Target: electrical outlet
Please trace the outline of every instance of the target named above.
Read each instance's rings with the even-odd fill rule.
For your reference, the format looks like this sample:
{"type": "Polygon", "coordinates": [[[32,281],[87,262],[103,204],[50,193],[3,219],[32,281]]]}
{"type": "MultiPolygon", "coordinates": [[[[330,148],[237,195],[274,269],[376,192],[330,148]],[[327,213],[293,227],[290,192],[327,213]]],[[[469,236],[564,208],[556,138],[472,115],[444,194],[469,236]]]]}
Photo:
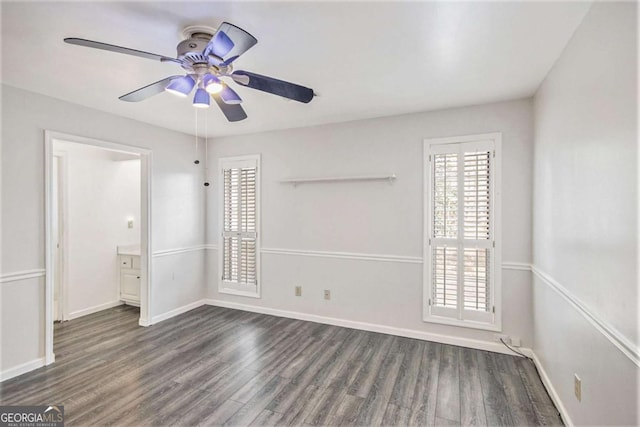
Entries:
{"type": "Polygon", "coordinates": [[[326,300],[330,300],[330,290],[324,290],[324,299],[326,300]]]}
{"type": "Polygon", "coordinates": [[[130,218],[130,219],[127,220],[127,225],[129,229],[132,229],[134,226],[134,220],[130,218]]]}
{"type": "Polygon", "coordinates": [[[295,296],[301,296],[302,291],[302,287],[300,286],[296,286],[295,289],[295,296]]]}
{"type": "Polygon", "coordinates": [[[510,339],[512,347],[521,347],[521,339],[518,337],[511,337],[510,339]]]}
{"type": "Polygon", "coordinates": [[[577,374],[574,374],[574,393],[578,401],[581,402],[581,380],[577,374]]]}
{"type": "Polygon", "coordinates": [[[496,341],[499,342],[504,341],[504,343],[509,344],[511,343],[511,340],[509,336],[505,334],[495,334],[494,336],[496,341]]]}

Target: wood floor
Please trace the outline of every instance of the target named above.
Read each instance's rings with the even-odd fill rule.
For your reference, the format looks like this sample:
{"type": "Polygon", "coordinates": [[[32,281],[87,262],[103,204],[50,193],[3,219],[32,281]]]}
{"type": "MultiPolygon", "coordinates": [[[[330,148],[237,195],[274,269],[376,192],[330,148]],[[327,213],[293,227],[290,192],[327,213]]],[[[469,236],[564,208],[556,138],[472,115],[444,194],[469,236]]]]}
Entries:
{"type": "Polygon", "coordinates": [[[0,384],[0,402],[4,405],[64,404],[67,425],[239,425],[515,425],[562,424],[560,419],[531,362],[517,357],[398,337],[215,307],[205,306],[147,328],[137,327],[138,309],[121,306],[55,326],[56,363],[0,384]]]}

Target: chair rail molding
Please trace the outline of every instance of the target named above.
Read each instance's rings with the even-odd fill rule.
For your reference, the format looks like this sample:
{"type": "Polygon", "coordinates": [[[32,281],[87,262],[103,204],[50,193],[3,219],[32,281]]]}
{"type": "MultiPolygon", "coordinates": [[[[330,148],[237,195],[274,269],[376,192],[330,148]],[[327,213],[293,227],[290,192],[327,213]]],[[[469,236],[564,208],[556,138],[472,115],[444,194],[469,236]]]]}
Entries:
{"type": "Polygon", "coordinates": [[[511,262],[506,261],[502,262],[502,269],[509,270],[530,271],[531,271],[531,264],[527,263],[517,262],[511,262]]]}
{"type": "Polygon", "coordinates": [[[156,258],[157,257],[161,257],[173,255],[183,253],[198,251],[208,249],[207,245],[201,244],[199,245],[189,246],[185,247],[175,248],[157,251],[152,253],[152,257],[156,258]]]}
{"type": "Polygon", "coordinates": [[[553,290],[559,295],[575,309],[595,328],[601,333],[616,347],[632,361],[636,366],[640,367],[640,349],[617,330],[597,315],[565,287],[546,273],[533,264],[531,268],[534,275],[540,279],[540,281],[553,290]]]}
{"type": "Polygon", "coordinates": [[[313,257],[336,258],[356,260],[392,262],[422,264],[423,262],[423,258],[419,257],[379,254],[356,253],[350,252],[322,251],[310,250],[287,249],[279,248],[264,248],[263,246],[260,253],[268,254],[302,256],[313,257]]]}
{"type": "Polygon", "coordinates": [[[0,274],[0,283],[5,283],[18,281],[30,279],[34,278],[43,277],[47,274],[45,269],[32,269],[30,270],[26,270],[0,274]]]}

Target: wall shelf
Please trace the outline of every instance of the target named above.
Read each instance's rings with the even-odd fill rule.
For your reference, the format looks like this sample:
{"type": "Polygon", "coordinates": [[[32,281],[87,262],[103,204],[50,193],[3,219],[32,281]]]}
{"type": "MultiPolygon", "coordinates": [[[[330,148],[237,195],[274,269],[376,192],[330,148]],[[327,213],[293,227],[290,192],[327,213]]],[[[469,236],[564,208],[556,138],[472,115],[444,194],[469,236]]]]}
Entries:
{"type": "Polygon", "coordinates": [[[295,186],[300,184],[323,183],[350,182],[377,181],[386,181],[391,184],[397,178],[395,174],[385,175],[373,175],[351,176],[320,177],[312,178],[290,178],[281,180],[280,182],[286,184],[291,184],[295,186]]]}

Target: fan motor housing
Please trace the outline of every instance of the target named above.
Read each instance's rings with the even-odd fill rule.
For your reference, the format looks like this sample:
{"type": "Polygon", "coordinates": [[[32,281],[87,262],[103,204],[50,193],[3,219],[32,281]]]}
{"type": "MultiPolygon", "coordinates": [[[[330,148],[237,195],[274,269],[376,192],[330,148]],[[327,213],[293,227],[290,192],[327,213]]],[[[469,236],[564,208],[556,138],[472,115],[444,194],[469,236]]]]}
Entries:
{"type": "Polygon", "coordinates": [[[183,60],[187,54],[193,53],[200,54],[204,51],[209,41],[205,39],[200,38],[191,38],[180,42],[177,46],[177,58],[183,60]]]}

